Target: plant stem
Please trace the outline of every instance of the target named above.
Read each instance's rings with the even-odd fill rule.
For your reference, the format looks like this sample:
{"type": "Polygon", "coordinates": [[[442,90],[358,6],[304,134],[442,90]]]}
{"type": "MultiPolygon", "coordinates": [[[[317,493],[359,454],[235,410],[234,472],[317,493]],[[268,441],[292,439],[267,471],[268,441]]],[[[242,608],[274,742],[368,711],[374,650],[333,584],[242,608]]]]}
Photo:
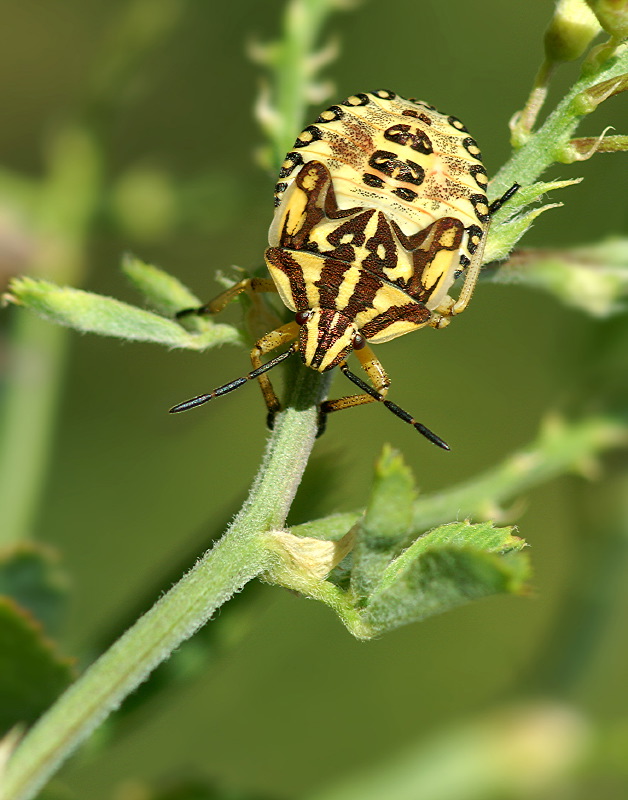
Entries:
{"type": "Polygon", "coordinates": [[[628,438],[628,428],[620,421],[612,418],[592,417],[570,425],[556,419],[550,419],[543,427],[537,440],[528,448],[514,454],[495,468],[444,492],[418,499],[415,503],[411,529],[414,535],[453,517],[464,517],[475,514],[484,517],[500,517],[499,504],[535,486],[541,485],[558,476],[569,472],[592,473],[596,455],[603,450],[626,445],[628,438]]]}
{"type": "MultiPolygon", "coordinates": [[[[252,489],[240,512],[221,540],[148,612],[144,615],[104,654],[85,673],[54,705],[28,733],[9,762],[0,800],[29,800],[79,744],[162,662],[184,641],[209,620],[215,610],[252,579],[270,568],[278,559],[277,552],[266,545],[265,533],[284,524],[314,443],[318,425],[318,406],[326,394],[329,377],[299,366],[289,392],[288,408],[278,418],[252,489]]],[[[303,90],[315,71],[309,59],[320,29],[335,4],[326,0],[293,0],[288,6],[285,21],[285,50],[278,68],[278,104],[284,124],[273,138],[277,168],[296,133],[302,127],[308,92],[303,90]]]]}
{"type": "MultiPolygon", "coordinates": [[[[412,522],[409,535],[413,538],[438,525],[458,518],[499,516],[498,504],[567,472],[590,472],[593,459],[603,450],[627,445],[628,439],[628,425],[610,417],[593,417],[569,425],[558,420],[551,420],[545,424],[538,437],[529,447],[514,454],[495,467],[468,481],[441,492],[419,498],[414,504],[412,522]]],[[[290,529],[294,535],[338,540],[358,521],[361,512],[348,512],[302,524],[290,529]]]]}
{"type": "Polygon", "coordinates": [[[32,314],[19,313],[14,316],[12,333],[8,342],[8,366],[0,436],[0,506],[3,516],[0,532],[0,548],[32,537],[33,524],[41,491],[48,465],[48,456],[61,384],[63,380],[68,332],[60,327],[54,327],[32,314]]]}
{"type": "Polygon", "coordinates": [[[314,77],[314,71],[311,62],[321,30],[334,6],[330,0],[292,0],[286,7],[283,23],[284,27],[275,74],[278,118],[281,122],[281,128],[275,132],[273,160],[276,166],[280,165],[286,153],[291,147],[296,134],[301,128],[309,103],[308,90],[314,77]]]}
{"type": "Polygon", "coordinates": [[[278,557],[265,543],[265,533],[283,525],[314,442],[318,423],[317,405],[322,399],[328,384],[327,379],[314,371],[300,368],[291,396],[291,405],[278,419],[257,477],[242,509],[224,536],[192,569],[104,654],[81,677],[32,728],[18,747],[7,768],[0,800],[30,800],[62,762],[142,681],[184,641],[209,620],[215,611],[249,581],[271,567],[278,557]]]}
{"type": "MultiPolygon", "coordinates": [[[[32,316],[17,312],[7,345],[9,356],[0,423],[0,505],[3,517],[0,545],[7,545],[30,537],[42,486],[47,469],[59,394],[64,373],[68,339],[67,332],[32,316]]],[[[47,144],[47,174],[36,190],[38,212],[30,217],[30,234],[37,245],[28,267],[37,275],[51,277],[60,282],[80,282],[83,273],[86,238],[100,185],[100,161],[94,141],[85,131],[69,125],[60,130],[47,144]]]]}
{"type": "Polygon", "coordinates": [[[490,192],[492,198],[498,197],[516,182],[524,186],[530,185],[550,166],[559,159],[561,150],[567,147],[571,136],[585,112],[579,101],[579,96],[589,88],[600,83],[628,72],[628,48],[624,48],[617,57],[611,59],[605,69],[593,74],[588,74],[578,80],[536,133],[528,141],[499,171],[491,182],[490,192]]]}

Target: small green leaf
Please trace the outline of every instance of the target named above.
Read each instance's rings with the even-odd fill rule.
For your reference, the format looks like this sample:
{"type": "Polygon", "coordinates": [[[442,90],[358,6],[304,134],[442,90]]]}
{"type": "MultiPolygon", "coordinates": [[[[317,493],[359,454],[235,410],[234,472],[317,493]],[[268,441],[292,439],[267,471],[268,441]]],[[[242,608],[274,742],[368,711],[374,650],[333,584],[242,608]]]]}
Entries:
{"type": "Polygon", "coordinates": [[[73,674],[70,660],[59,657],[55,652],[51,642],[45,638],[40,627],[26,611],[22,609],[10,598],[0,596],[0,736],[15,725],[32,723],[59,695],[72,682],[73,674]]]}
{"type": "Polygon", "coordinates": [[[402,455],[389,446],[385,446],[376,465],[374,483],[364,517],[355,525],[356,541],[353,553],[353,567],[351,575],[351,588],[358,597],[367,597],[381,577],[382,573],[406,537],[412,518],[413,505],[416,494],[414,480],[411,470],[405,465],[402,455]]]}
{"type": "Polygon", "coordinates": [[[510,528],[496,529],[486,522],[475,526],[465,522],[445,525],[420,538],[387,567],[380,583],[373,592],[363,613],[365,624],[370,625],[376,634],[444,612],[473,600],[499,593],[523,593],[529,574],[528,558],[518,552],[526,543],[512,536],[510,528]]]}
{"type": "Polygon", "coordinates": [[[200,351],[225,343],[241,343],[241,337],[238,331],[230,325],[218,325],[209,323],[206,331],[200,334],[187,331],[178,322],[108,297],[68,287],[61,287],[44,280],[23,277],[12,280],[5,300],[26,307],[50,321],[79,330],[128,340],[159,343],[171,348],[182,348],[200,351]]]}
{"type": "Polygon", "coordinates": [[[160,313],[172,317],[178,312],[187,308],[196,308],[202,305],[201,301],[183,284],[178,279],[157,267],[146,263],[130,254],[126,254],[123,258],[121,266],[123,273],[151,306],[160,313]]]}
{"type": "Polygon", "coordinates": [[[396,559],[395,564],[399,567],[409,560],[413,559],[418,555],[431,549],[443,546],[469,547],[494,553],[499,553],[514,550],[520,550],[526,546],[525,541],[518,537],[512,535],[512,527],[494,527],[491,522],[484,522],[473,524],[466,520],[442,525],[421,536],[396,559]]]}
{"type": "Polygon", "coordinates": [[[544,182],[538,182],[530,186],[520,188],[510,201],[499,211],[495,215],[495,223],[491,226],[484,256],[484,264],[505,258],[517,242],[531,226],[535,219],[547,210],[561,206],[561,203],[554,203],[530,210],[524,210],[526,206],[535,201],[551,190],[563,188],[580,183],[581,178],[571,180],[544,182]],[[513,217],[514,213],[521,210],[523,212],[513,217]]]}
{"type": "Polygon", "coordinates": [[[549,292],[565,304],[598,318],[604,318],[625,311],[628,294],[628,238],[618,237],[604,242],[567,250],[544,250],[539,251],[524,249],[514,254],[513,258],[500,267],[492,277],[493,282],[507,284],[523,284],[549,292]]]}
{"type": "Polygon", "coordinates": [[[4,551],[0,557],[0,594],[12,599],[21,607],[32,615],[46,630],[50,634],[56,633],[62,621],[67,591],[67,584],[65,574],[61,568],[56,554],[49,548],[37,543],[23,543],[4,551]]]}

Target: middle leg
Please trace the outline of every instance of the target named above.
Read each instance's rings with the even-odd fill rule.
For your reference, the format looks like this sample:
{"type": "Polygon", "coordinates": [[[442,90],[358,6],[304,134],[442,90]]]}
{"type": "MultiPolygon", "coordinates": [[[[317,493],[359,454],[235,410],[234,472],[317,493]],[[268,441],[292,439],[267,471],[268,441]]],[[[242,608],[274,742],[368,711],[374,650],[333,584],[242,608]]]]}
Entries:
{"type": "MultiPolygon", "coordinates": [[[[356,355],[370,382],[380,396],[384,398],[389,390],[390,380],[381,363],[374,354],[371,348],[367,345],[361,349],[355,351],[356,355]]],[[[324,402],[320,406],[321,416],[321,424],[324,425],[324,419],[327,414],[375,401],[377,399],[368,394],[355,394],[324,402]]]]}

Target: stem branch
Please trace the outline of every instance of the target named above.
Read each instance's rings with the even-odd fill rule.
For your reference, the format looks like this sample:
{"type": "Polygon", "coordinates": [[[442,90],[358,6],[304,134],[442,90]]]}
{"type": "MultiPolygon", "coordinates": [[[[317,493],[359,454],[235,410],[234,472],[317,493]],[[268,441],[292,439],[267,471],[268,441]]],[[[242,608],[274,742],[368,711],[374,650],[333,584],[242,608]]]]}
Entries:
{"type": "Polygon", "coordinates": [[[318,406],[327,388],[327,378],[303,367],[298,374],[291,398],[291,406],[279,416],[256,480],[242,509],[222,539],[162,598],[105,653],[79,679],[32,728],[18,747],[8,765],[0,800],[30,800],[62,762],[142,681],[184,641],[209,620],[217,609],[249,581],[270,568],[277,559],[277,554],[266,546],[264,533],[283,525],[314,442],[318,423],[318,406]]]}

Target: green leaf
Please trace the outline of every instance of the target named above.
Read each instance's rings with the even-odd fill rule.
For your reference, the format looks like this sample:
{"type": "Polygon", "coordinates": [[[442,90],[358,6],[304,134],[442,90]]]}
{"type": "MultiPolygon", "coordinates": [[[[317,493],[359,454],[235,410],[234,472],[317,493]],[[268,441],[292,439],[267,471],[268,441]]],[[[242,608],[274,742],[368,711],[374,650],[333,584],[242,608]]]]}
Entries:
{"type": "Polygon", "coordinates": [[[566,250],[544,250],[524,249],[519,251],[495,272],[491,279],[499,284],[522,284],[541,289],[552,294],[565,304],[598,318],[605,318],[625,311],[628,294],[628,238],[617,237],[604,242],[566,250]]]}
{"type": "Polygon", "coordinates": [[[0,558],[0,594],[12,599],[23,609],[27,611],[51,634],[57,631],[62,621],[67,591],[67,583],[65,574],[60,566],[58,558],[51,549],[36,543],[23,543],[4,551],[0,558]]]}
{"type": "Polygon", "coordinates": [[[45,638],[40,627],[28,613],[8,597],[0,597],[0,735],[19,723],[30,724],[49,706],[72,681],[73,673],[70,660],[58,656],[49,640],[45,638]]]}
{"type": "Polygon", "coordinates": [[[581,178],[569,180],[545,182],[537,182],[530,186],[520,188],[510,201],[499,211],[495,215],[494,222],[491,226],[484,256],[484,263],[502,259],[508,255],[516,243],[525,233],[542,213],[552,208],[560,207],[562,203],[553,203],[529,210],[525,210],[526,206],[535,201],[551,190],[568,187],[580,183],[581,178]],[[518,211],[523,212],[513,216],[518,211]]]}
{"type": "Polygon", "coordinates": [[[182,348],[200,351],[225,343],[241,343],[240,333],[230,325],[218,325],[208,322],[206,331],[202,333],[189,332],[177,322],[112,298],[67,287],[61,287],[44,280],[23,277],[12,280],[5,300],[26,307],[50,321],[79,330],[128,340],[159,343],[171,348],[182,348]]]}
{"type": "Polygon", "coordinates": [[[494,553],[498,553],[513,550],[520,550],[526,546],[525,541],[518,537],[512,535],[512,527],[495,528],[490,521],[473,524],[466,520],[442,525],[418,538],[395,562],[398,567],[422,553],[434,548],[443,546],[472,547],[494,553]]]}
{"type": "Polygon", "coordinates": [[[442,526],[420,538],[387,568],[380,583],[373,592],[364,611],[364,621],[379,633],[444,612],[473,600],[499,593],[519,594],[524,592],[529,574],[528,559],[518,552],[526,543],[512,536],[510,528],[495,529],[488,523],[474,525],[464,522],[442,526]]]}
{"type": "Polygon", "coordinates": [[[356,541],[353,553],[353,566],[351,574],[351,588],[358,597],[367,597],[381,577],[384,570],[406,537],[412,518],[412,509],[416,494],[414,480],[411,470],[405,465],[402,455],[389,446],[385,446],[376,465],[374,483],[364,517],[356,525],[356,541]]]}
{"type": "Polygon", "coordinates": [[[151,306],[160,313],[172,317],[179,311],[189,308],[197,308],[203,304],[191,291],[176,278],[159,268],[144,262],[130,254],[126,254],[123,258],[121,266],[123,273],[151,306]]]}

